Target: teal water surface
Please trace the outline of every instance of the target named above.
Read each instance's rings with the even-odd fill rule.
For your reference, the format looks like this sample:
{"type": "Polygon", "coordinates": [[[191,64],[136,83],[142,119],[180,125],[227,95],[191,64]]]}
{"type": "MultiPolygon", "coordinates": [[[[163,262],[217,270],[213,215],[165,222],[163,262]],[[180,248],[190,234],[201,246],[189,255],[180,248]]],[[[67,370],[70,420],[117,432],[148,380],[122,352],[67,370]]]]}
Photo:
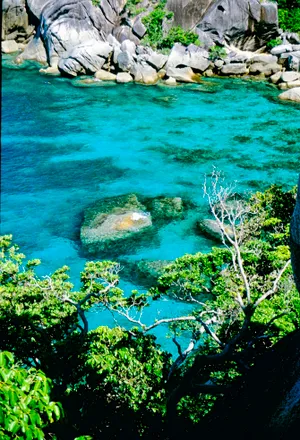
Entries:
{"type": "MultiPolygon", "coordinates": [[[[70,266],[72,281],[78,286],[78,275],[87,259],[80,246],[79,233],[83,210],[89,205],[100,198],[130,193],[152,196],[164,195],[181,197],[195,206],[182,221],[173,221],[156,232],[152,240],[133,248],[123,250],[120,255],[107,255],[115,260],[131,262],[143,259],[154,260],[171,260],[184,254],[210,250],[213,243],[195,233],[195,221],[208,210],[201,189],[205,173],[209,174],[214,166],[223,171],[229,182],[236,181],[238,191],[256,191],[276,182],[288,186],[295,185],[300,167],[300,106],[280,102],[277,98],[278,90],[266,84],[242,80],[220,79],[205,80],[202,84],[174,87],[161,86],[149,87],[135,84],[119,85],[101,83],[96,87],[80,86],[79,81],[40,75],[35,64],[29,69],[12,69],[8,60],[4,60],[2,83],[2,167],[1,232],[12,234],[28,258],[41,258],[43,263],[39,271],[44,275],[65,264],[70,266]]],[[[171,316],[190,310],[188,306],[166,299],[152,306],[144,318],[149,322],[156,317],[171,316]]],[[[110,323],[110,318],[95,311],[90,314],[91,326],[110,323]]],[[[146,287],[124,273],[123,287],[127,290],[146,287]]],[[[159,341],[163,341],[164,329],[158,331],[159,341]]]]}

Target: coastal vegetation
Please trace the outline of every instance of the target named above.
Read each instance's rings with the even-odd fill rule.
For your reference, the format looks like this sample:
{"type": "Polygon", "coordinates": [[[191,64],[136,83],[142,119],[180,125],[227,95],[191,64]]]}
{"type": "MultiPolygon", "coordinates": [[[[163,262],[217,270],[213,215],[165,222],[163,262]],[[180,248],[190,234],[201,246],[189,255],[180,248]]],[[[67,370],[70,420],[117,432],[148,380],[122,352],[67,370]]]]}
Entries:
{"type": "Polygon", "coordinates": [[[148,44],[155,49],[171,49],[175,43],[180,43],[186,46],[192,44],[201,45],[197,34],[193,31],[185,30],[179,26],[173,26],[165,33],[163,29],[163,24],[164,20],[168,21],[172,19],[174,14],[166,9],[166,0],[160,0],[154,7],[153,11],[143,17],[142,21],[147,30],[146,36],[142,40],[144,44],[148,44]]]}
{"type": "Polygon", "coordinates": [[[275,184],[264,192],[257,192],[247,199],[236,193],[234,187],[226,185],[220,173],[214,171],[203,187],[212,216],[221,229],[222,245],[205,254],[185,255],[164,268],[156,286],[145,293],[135,291],[125,292],[119,286],[120,264],[109,261],[88,261],[80,276],[81,288],[75,291],[68,276],[68,267],[64,266],[48,276],[40,277],[36,272],[40,260],[25,261],[25,257],[13,243],[11,235],[1,237],[1,295],[0,299],[1,359],[1,410],[9,414],[9,422],[5,426],[5,438],[46,438],[47,434],[56,439],[93,438],[166,438],[180,427],[184,433],[207,417],[220,396],[226,394],[237,378],[241,377],[255,365],[258,359],[283,337],[298,328],[300,323],[300,301],[292,277],[289,246],[289,224],[296,197],[295,188],[287,191],[275,184]],[[190,314],[161,318],[150,323],[143,320],[147,307],[163,295],[194,306],[190,314]],[[87,311],[92,310],[107,310],[116,318],[116,328],[101,327],[90,331],[87,311]],[[179,353],[174,359],[157,344],[150,330],[165,325],[179,353]],[[28,429],[13,423],[19,415],[29,425],[36,416],[39,434],[26,437],[28,429]],[[121,327],[118,323],[118,316],[128,323],[121,327]],[[183,334],[186,347],[181,340],[183,334]]]}
{"type": "Polygon", "coordinates": [[[278,14],[279,26],[285,31],[300,32],[300,0],[278,0],[278,14]]]}

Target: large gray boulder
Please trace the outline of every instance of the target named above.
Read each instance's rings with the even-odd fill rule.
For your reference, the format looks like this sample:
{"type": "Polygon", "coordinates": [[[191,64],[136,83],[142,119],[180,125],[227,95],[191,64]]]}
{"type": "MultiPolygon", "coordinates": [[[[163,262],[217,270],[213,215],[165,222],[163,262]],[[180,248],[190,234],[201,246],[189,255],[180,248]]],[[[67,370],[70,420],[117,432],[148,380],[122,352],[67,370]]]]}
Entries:
{"type": "Polygon", "coordinates": [[[191,83],[200,81],[199,80],[199,76],[195,74],[191,68],[189,67],[172,67],[168,66],[166,71],[166,75],[169,77],[173,78],[177,81],[191,83]]]}
{"type": "Polygon", "coordinates": [[[300,103],[300,87],[296,87],[290,89],[285,92],[284,92],[279,95],[279,99],[284,100],[291,101],[295,102],[300,103]]]}
{"type": "Polygon", "coordinates": [[[131,75],[127,72],[118,72],[116,76],[116,82],[122,84],[128,83],[133,81],[133,79],[131,75]]]}
{"type": "Polygon", "coordinates": [[[221,72],[224,75],[244,75],[249,73],[249,69],[248,69],[246,64],[244,63],[233,63],[231,64],[226,64],[222,67],[221,72]]]}
{"type": "Polygon", "coordinates": [[[177,42],[173,47],[169,56],[167,63],[167,68],[172,67],[180,67],[184,66],[189,67],[202,73],[209,67],[210,63],[209,56],[208,52],[204,49],[200,47],[196,46],[192,44],[186,47],[177,42]]]}
{"type": "Polygon", "coordinates": [[[290,82],[295,81],[300,79],[300,73],[291,71],[285,71],[287,72],[283,72],[281,76],[281,81],[284,82],[290,82]]]}
{"type": "Polygon", "coordinates": [[[34,26],[30,24],[29,17],[27,13],[25,0],[3,0],[2,5],[2,40],[14,40],[18,42],[23,42],[29,38],[32,34],[34,30],[34,26]]]}
{"type": "Polygon", "coordinates": [[[270,76],[282,70],[282,67],[276,63],[274,63],[266,64],[257,62],[250,65],[249,72],[250,74],[254,75],[258,74],[262,74],[266,76],[270,76]]]}
{"type": "Polygon", "coordinates": [[[1,52],[6,53],[13,53],[18,51],[18,45],[16,41],[12,40],[8,40],[6,41],[2,41],[1,44],[1,52]]]}
{"type": "Polygon", "coordinates": [[[78,1],[60,0],[55,2],[49,2],[43,7],[40,18],[41,22],[40,27],[42,39],[44,40],[48,58],[51,64],[54,63],[53,59],[58,59],[78,46],[82,46],[84,43],[92,41],[100,41],[105,39],[106,26],[101,19],[101,13],[95,9],[90,1],[86,0],[78,1]]]}
{"type": "MultiPolygon", "coordinates": [[[[53,66],[58,64],[61,58],[65,60],[70,53],[78,47],[78,51],[80,55],[75,61],[74,73],[78,71],[77,63],[80,57],[89,59],[93,51],[90,48],[92,42],[96,43],[101,41],[105,41],[107,36],[112,33],[113,29],[120,24],[120,12],[123,10],[126,0],[101,0],[99,7],[95,7],[90,0],[58,0],[54,1],[40,0],[27,0],[28,6],[32,14],[39,20],[40,24],[38,31],[44,43],[49,64],[53,66]],[[84,56],[84,45],[87,45],[87,54],[84,56]]],[[[85,64],[82,70],[89,70],[85,64]]],[[[61,61],[60,65],[63,66],[65,61],[61,61]]],[[[99,71],[99,63],[96,62],[99,71]]],[[[68,61],[69,66],[72,62],[68,61]]]]}
{"type": "Polygon", "coordinates": [[[124,52],[120,51],[117,57],[117,64],[119,69],[125,72],[130,71],[130,70],[134,64],[134,59],[132,55],[129,51],[125,50],[124,52]]]}
{"type": "Polygon", "coordinates": [[[159,77],[157,71],[152,67],[148,64],[144,62],[140,62],[142,63],[134,63],[130,71],[130,72],[133,76],[135,81],[150,85],[152,84],[156,84],[159,79],[159,77]]]}
{"type": "MultiPolygon", "coordinates": [[[[222,242],[223,240],[223,233],[217,221],[213,219],[202,219],[196,223],[197,230],[201,233],[199,234],[206,236],[206,237],[216,241],[222,242]]],[[[233,237],[233,233],[232,229],[229,225],[225,225],[224,228],[225,232],[232,238],[233,237]]]]}
{"type": "Polygon", "coordinates": [[[197,26],[201,30],[208,33],[215,42],[229,42],[242,49],[253,50],[263,46],[266,42],[278,35],[278,29],[277,6],[275,3],[262,3],[258,0],[218,0],[213,2],[204,15],[197,26]]]}
{"type": "Polygon", "coordinates": [[[28,6],[32,14],[39,20],[40,20],[42,11],[45,5],[51,1],[49,0],[26,0],[28,6]]]}
{"type": "Polygon", "coordinates": [[[113,47],[109,43],[95,40],[91,40],[79,45],[78,45],[63,54],[60,59],[58,65],[59,70],[63,73],[70,76],[76,76],[79,74],[93,74],[102,68],[106,60],[113,51],[113,47]]]}
{"type": "Polygon", "coordinates": [[[158,71],[164,67],[168,59],[169,58],[165,55],[158,53],[154,52],[154,53],[147,57],[147,62],[158,71]]]}
{"type": "Polygon", "coordinates": [[[46,52],[45,47],[40,37],[35,35],[33,39],[29,42],[25,49],[17,58],[17,62],[21,62],[25,60],[32,60],[40,62],[46,64],[47,62],[47,56],[46,52]]]}

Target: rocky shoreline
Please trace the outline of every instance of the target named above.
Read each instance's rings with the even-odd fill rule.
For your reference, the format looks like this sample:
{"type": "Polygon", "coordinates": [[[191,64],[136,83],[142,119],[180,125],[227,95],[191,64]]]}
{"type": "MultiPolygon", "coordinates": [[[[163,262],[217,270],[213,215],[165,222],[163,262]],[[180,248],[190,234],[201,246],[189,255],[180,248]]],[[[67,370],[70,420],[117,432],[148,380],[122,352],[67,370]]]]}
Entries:
{"type": "Polygon", "coordinates": [[[121,83],[135,82],[150,85],[160,82],[170,86],[175,86],[179,83],[199,83],[202,77],[222,76],[237,77],[254,77],[262,80],[266,79],[275,84],[284,92],[279,98],[300,102],[300,38],[298,34],[282,33],[278,28],[277,7],[275,3],[265,2],[261,3],[257,0],[205,0],[200,6],[191,0],[187,3],[194,10],[192,17],[185,13],[185,7],[178,13],[178,2],[169,0],[166,5],[172,19],[161,19],[162,27],[164,32],[174,24],[190,30],[199,36],[198,44],[175,43],[169,51],[154,49],[142,39],[148,32],[143,18],[160,7],[159,11],[164,11],[159,3],[147,0],[135,1],[134,5],[142,6],[133,13],[128,5],[132,5],[130,0],[103,0],[99,2],[87,0],[58,0],[51,2],[44,0],[15,0],[5,0],[3,6],[2,53],[16,54],[14,62],[20,64],[27,60],[33,60],[46,64],[39,72],[45,74],[66,76],[72,78],[83,75],[94,76],[87,79],[87,83],[106,81],[121,83]],[[275,48],[267,49],[266,43],[277,36],[275,48]]]}

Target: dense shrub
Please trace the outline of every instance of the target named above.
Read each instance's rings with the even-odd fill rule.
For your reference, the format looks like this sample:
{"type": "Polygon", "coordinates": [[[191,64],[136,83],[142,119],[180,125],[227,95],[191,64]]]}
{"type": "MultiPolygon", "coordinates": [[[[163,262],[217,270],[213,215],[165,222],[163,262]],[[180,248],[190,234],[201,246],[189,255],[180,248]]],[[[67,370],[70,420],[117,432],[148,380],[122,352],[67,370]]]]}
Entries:
{"type": "Polygon", "coordinates": [[[192,43],[200,46],[200,43],[197,34],[191,31],[186,31],[179,26],[173,27],[164,36],[163,27],[163,20],[169,20],[173,17],[173,13],[165,9],[166,1],[161,1],[155,6],[154,10],[142,19],[143,24],[147,27],[147,33],[142,42],[149,45],[154,48],[161,49],[171,49],[175,43],[180,43],[187,46],[192,43]]]}
{"type": "Polygon", "coordinates": [[[175,27],[172,27],[169,31],[167,35],[163,38],[161,46],[164,48],[172,48],[175,43],[180,43],[186,46],[190,44],[200,45],[200,42],[197,34],[191,31],[186,31],[179,26],[175,27]]]}
{"type": "Polygon", "coordinates": [[[278,13],[279,25],[283,30],[295,32],[300,32],[300,0],[278,0],[278,13]]]}
{"type": "Polygon", "coordinates": [[[275,38],[277,39],[273,39],[268,42],[267,45],[268,48],[271,49],[281,44],[282,44],[282,40],[279,38],[275,38]]]}
{"type": "Polygon", "coordinates": [[[225,48],[217,45],[210,47],[209,52],[209,56],[210,60],[214,61],[218,59],[224,59],[227,55],[225,48]]]}

